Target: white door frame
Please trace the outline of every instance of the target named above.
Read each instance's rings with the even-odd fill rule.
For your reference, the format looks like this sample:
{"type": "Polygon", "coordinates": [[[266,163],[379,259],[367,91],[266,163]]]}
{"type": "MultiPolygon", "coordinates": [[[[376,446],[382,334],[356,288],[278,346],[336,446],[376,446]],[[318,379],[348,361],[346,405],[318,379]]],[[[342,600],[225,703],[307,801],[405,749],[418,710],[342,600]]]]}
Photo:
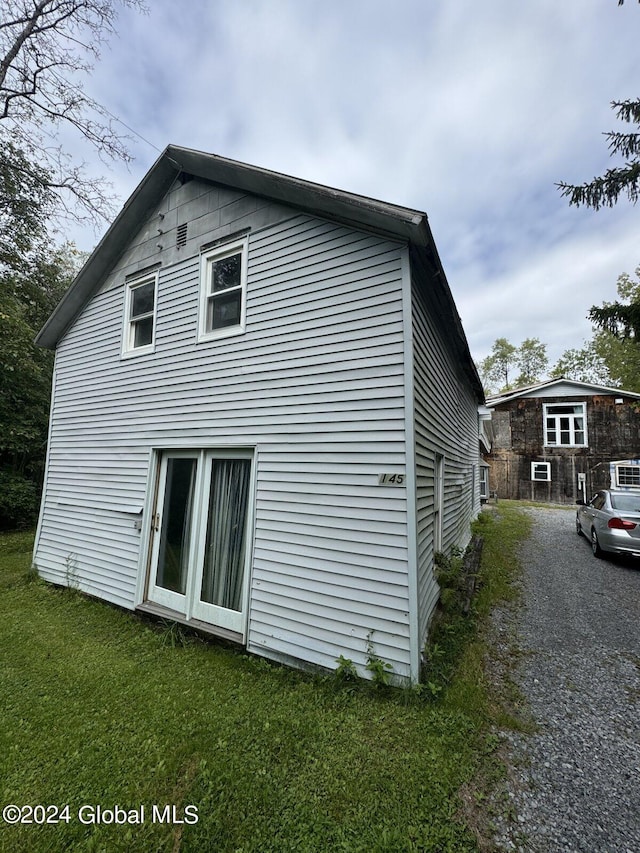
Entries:
{"type": "Polygon", "coordinates": [[[196,537],[194,534],[198,524],[196,515],[199,505],[198,492],[201,464],[200,454],[193,451],[168,451],[161,454],[158,461],[158,477],[156,483],[156,494],[154,504],[154,515],[151,521],[151,531],[152,537],[150,553],[150,568],[148,598],[154,602],[186,615],[187,611],[187,596],[189,584],[190,568],[193,564],[196,537]],[[195,479],[192,498],[193,502],[191,519],[187,562],[188,564],[185,594],[181,594],[158,585],[156,582],[166,495],[168,460],[173,459],[186,459],[196,459],[195,479]]]}
{"type": "Polygon", "coordinates": [[[202,485],[202,497],[199,509],[200,520],[196,554],[194,559],[190,595],[190,617],[243,634],[246,621],[246,612],[252,537],[250,527],[253,517],[254,467],[253,463],[254,455],[252,450],[211,450],[203,452],[202,485]],[[247,499],[243,574],[240,611],[231,610],[200,600],[200,594],[203,576],[208,520],[208,512],[213,462],[220,459],[248,459],[251,463],[249,493],[247,499]]]}
{"type": "Polygon", "coordinates": [[[244,447],[182,447],[178,449],[159,447],[151,449],[147,494],[145,505],[136,604],[141,605],[147,600],[176,611],[188,622],[195,619],[238,633],[246,642],[255,520],[255,504],[257,460],[256,448],[244,447]],[[212,464],[214,459],[249,459],[251,463],[250,481],[246,512],[245,559],[240,611],[234,611],[199,601],[203,567],[200,563],[204,556],[212,464]],[[176,458],[197,458],[196,476],[189,548],[189,566],[185,596],[156,586],[155,581],[160,541],[163,504],[165,496],[167,459],[176,458]]]}

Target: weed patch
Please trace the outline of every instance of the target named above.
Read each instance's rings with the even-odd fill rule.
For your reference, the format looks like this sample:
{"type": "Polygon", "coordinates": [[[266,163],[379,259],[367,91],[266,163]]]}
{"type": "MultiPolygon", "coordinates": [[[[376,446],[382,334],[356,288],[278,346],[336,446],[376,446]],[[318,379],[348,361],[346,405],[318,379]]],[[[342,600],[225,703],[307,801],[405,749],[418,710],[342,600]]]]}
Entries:
{"type": "Polygon", "coordinates": [[[484,721],[485,754],[478,763],[476,775],[460,791],[461,812],[466,823],[474,829],[479,849],[486,852],[494,849],[491,839],[491,818],[497,808],[504,811],[510,807],[508,802],[496,800],[496,792],[506,772],[501,741],[496,732],[502,730],[531,731],[531,722],[522,716],[520,695],[509,674],[513,656],[519,653],[514,638],[506,637],[504,648],[497,648],[488,618],[494,608],[515,606],[521,594],[520,583],[521,569],[518,559],[519,545],[530,535],[531,519],[517,503],[502,501],[498,507],[485,510],[475,524],[475,532],[483,536],[483,548],[478,588],[470,613],[476,628],[462,649],[453,676],[445,694],[445,704],[467,712],[484,721]],[[500,670],[498,679],[487,671],[500,670]]]}

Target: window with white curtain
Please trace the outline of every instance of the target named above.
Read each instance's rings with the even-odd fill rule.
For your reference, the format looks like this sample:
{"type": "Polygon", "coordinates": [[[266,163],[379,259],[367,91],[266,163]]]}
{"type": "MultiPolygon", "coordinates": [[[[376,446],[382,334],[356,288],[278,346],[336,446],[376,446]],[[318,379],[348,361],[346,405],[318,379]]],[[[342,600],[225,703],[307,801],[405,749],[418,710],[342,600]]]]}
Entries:
{"type": "Polygon", "coordinates": [[[212,464],[206,541],[200,601],[236,611],[241,611],[246,539],[247,509],[249,495],[251,463],[249,459],[215,459],[212,464]]]}

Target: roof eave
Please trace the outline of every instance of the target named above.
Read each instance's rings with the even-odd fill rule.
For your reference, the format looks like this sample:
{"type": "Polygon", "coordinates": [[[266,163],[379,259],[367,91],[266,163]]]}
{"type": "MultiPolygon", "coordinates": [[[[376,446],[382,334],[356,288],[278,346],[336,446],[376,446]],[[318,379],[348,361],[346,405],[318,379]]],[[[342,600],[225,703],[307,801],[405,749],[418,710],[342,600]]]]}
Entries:
{"type": "Polygon", "coordinates": [[[176,146],[168,146],[164,156],[173,160],[178,170],[200,178],[266,197],[316,215],[320,214],[347,224],[370,227],[402,239],[414,241],[427,239],[421,227],[426,219],[426,213],[352,193],[218,156],[176,146]]]}
{"type": "Polygon", "coordinates": [[[615,388],[568,378],[560,377],[560,378],[548,380],[525,388],[515,389],[514,391],[488,398],[486,402],[487,406],[492,409],[499,405],[510,402],[516,399],[529,397],[534,392],[562,383],[570,384],[574,386],[592,389],[597,393],[613,395],[621,395],[640,400],[640,394],[620,388],[615,388]]]}
{"type": "Polygon", "coordinates": [[[346,192],[206,153],[170,145],[158,158],[121,210],[37,336],[36,344],[53,349],[75,319],[82,307],[117,261],[140,224],[167,191],[179,174],[184,172],[195,177],[267,197],[307,212],[337,220],[345,224],[371,229],[391,237],[426,247],[432,241],[425,213],[346,192]]]}
{"type": "Polygon", "coordinates": [[[101,282],[123,252],[140,223],[155,205],[159,197],[170,187],[177,175],[176,166],[167,158],[164,152],[143,179],[106,232],[36,337],[35,343],[43,347],[53,349],[75,319],[87,299],[92,295],[97,282],[101,282]]]}

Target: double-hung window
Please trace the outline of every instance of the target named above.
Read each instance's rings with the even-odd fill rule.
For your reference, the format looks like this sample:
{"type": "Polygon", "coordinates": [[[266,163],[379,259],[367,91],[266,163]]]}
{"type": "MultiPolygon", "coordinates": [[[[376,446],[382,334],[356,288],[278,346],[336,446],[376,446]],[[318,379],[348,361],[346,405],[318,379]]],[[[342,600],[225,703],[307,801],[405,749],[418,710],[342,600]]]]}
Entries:
{"type": "Polygon", "coordinates": [[[199,341],[207,340],[244,333],[246,309],[247,238],[204,251],[201,256],[201,286],[199,332],[199,341]]]}
{"type": "Polygon", "coordinates": [[[572,404],[544,404],[544,445],[550,447],[558,446],[569,447],[587,446],[586,413],[586,406],[584,402],[572,404]]]}
{"type": "Polygon", "coordinates": [[[125,313],[122,352],[123,356],[127,356],[153,352],[155,347],[155,332],[157,297],[157,273],[130,280],[125,284],[125,313]]]}

